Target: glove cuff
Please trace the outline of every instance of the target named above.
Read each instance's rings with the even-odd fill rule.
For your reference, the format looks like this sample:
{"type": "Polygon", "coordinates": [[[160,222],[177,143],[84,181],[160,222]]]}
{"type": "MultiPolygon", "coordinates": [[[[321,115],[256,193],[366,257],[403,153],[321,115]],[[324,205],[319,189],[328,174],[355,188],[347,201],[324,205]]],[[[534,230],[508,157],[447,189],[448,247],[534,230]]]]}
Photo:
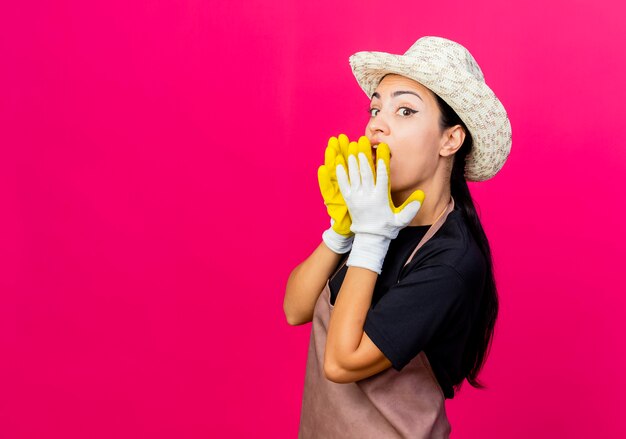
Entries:
{"type": "Polygon", "coordinates": [[[352,246],[352,250],[346,263],[347,266],[355,266],[371,270],[381,275],[382,267],[391,240],[385,236],[381,235],[366,233],[356,233],[352,246]]]}
{"type": "Polygon", "coordinates": [[[322,237],[324,242],[329,249],[338,254],[344,254],[351,250],[353,242],[354,235],[347,237],[336,232],[332,227],[323,232],[322,237]]]}

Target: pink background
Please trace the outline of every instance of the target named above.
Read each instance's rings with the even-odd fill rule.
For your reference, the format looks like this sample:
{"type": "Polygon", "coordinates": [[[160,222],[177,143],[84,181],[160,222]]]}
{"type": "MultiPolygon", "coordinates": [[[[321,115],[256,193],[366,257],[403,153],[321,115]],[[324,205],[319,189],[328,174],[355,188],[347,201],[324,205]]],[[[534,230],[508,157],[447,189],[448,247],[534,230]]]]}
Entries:
{"type": "Polygon", "coordinates": [[[289,327],[282,311],[284,288],[289,272],[317,246],[329,221],[317,186],[316,172],[328,137],[343,131],[352,137],[364,133],[367,101],[351,74],[347,56],[362,49],[403,53],[419,36],[436,35],[459,41],[471,51],[508,111],[513,131],[512,152],[502,171],[491,181],[470,184],[494,253],[501,309],[492,351],[481,378],[490,388],[478,391],[467,384],[447,406],[455,438],[625,437],[626,382],[624,253],[626,231],[623,225],[626,133],[623,118],[625,59],[624,8],[616,1],[502,1],[382,2],[353,1],[205,2],[197,1],[116,1],[4,2],[0,12],[0,148],[0,199],[3,207],[0,223],[0,436],[4,438],[104,438],[297,437],[310,325],[289,327]]]}

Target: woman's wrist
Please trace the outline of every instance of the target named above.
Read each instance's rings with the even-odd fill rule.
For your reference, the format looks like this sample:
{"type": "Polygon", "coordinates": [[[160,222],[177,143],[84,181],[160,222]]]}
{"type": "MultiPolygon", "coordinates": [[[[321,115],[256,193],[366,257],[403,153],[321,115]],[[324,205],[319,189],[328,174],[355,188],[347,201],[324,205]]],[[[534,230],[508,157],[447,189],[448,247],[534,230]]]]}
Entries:
{"type": "Polygon", "coordinates": [[[353,243],[354,235],[348,236],[342,235],[337,232],[333,229],[331,224],[330,228],[323,232],[322,237],[323,241],[329,249],[338,254],[344,254],[350,251],[352,247],[353,243]]]}
{"type": "Polygon", "coordinates": [[[356,233],[354,239],[351,252],[346,263],[347,266],[355,266],[365,268],[381,274],[383,264],[391,239],[385,236],[371,233],[356,233]]]}

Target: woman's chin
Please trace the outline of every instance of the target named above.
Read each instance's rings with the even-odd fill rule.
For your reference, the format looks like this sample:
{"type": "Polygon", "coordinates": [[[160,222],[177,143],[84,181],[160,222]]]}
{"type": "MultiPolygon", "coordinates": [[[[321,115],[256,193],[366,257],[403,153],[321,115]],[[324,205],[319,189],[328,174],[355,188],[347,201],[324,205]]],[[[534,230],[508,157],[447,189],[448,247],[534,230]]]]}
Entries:
{"type": "Polygon", "coordinates": [[[391,185],[390,194],[391,194],[391,198],[394,203],[395,206],[399,206],[403,202],[405,197],[404,195],[405,191],[399,189],[394,187],[395,186],[391,185]]]}
{"type": "Polygon", "coordinates": [[[407,190],[409,188],[404,185],[396,179],[392,177],[391,179],[390,177],[390,191],[392,195],[398,195],[407,190]]]}
{"type": "Polygon", "coordinates": [[[390,190],[391,197],[396,207],[402,204],[417,188],[413,186],[395,186],[392,180],[390,190]]]}

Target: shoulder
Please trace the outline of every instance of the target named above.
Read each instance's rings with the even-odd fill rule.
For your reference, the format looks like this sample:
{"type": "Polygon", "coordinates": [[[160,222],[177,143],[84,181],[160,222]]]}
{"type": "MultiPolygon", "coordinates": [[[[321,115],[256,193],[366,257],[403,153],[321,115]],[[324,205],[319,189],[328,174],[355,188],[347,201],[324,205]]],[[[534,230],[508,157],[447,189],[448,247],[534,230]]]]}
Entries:
{"type": "Polygon", "coordinates": [[[416,270],[422,270],[430,268],[443,272],[453,273],[462,281],[472,284],[481,283],[487,268],[486,260],[467,223],[460,210],[455,209],[449,214],[441,228],[434,235],[418,252],[408,268],[410,272],[416,270]]]}

